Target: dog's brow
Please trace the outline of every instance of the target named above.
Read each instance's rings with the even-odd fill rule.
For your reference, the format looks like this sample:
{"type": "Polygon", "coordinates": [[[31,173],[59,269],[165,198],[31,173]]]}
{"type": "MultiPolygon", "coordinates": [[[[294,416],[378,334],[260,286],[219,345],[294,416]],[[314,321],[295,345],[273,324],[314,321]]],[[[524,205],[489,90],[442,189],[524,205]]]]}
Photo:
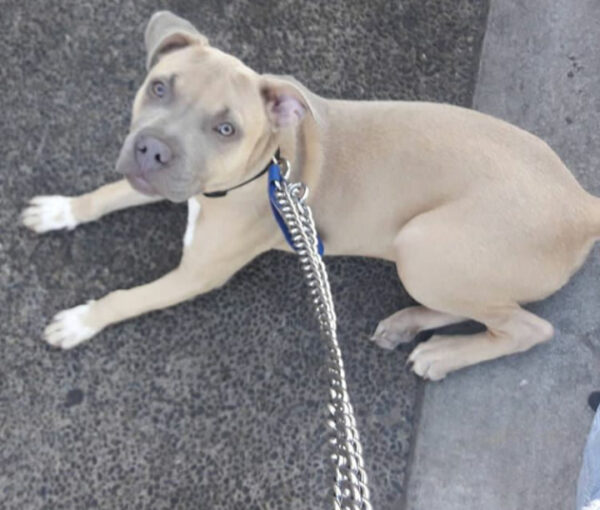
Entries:
{"type": "Polygon", "coordinates": [[[215,114],[215,117],[218,118],[225,118],[229,116],[231,112],[231,109],[228,107],[224,107],[215,114]]]}

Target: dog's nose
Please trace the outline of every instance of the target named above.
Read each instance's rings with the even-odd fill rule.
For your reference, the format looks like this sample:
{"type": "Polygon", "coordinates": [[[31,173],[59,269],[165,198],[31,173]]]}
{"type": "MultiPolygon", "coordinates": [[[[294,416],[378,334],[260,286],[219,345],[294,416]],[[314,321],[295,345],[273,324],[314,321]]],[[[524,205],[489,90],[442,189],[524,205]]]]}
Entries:
{"type": "Polygon", "coordinates": [[[142,171],[153,171],[160,170],[168,164],[172,157],[172,152],[169,146],[163,141],[155,137],[146,135],[140,135],[135,143],[135,158],[137,163],[142,171]]]}

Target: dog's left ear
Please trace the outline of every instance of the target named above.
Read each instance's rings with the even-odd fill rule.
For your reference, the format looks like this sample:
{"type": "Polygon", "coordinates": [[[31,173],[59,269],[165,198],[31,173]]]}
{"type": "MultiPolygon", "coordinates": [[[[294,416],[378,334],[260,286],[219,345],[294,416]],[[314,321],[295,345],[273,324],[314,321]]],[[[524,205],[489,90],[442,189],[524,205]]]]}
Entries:
{"type": "Polygon", "coordinates": [[[153,14],[149,21],[145,31],[145,45],[147,53],[147,68],[148,70],[166,53],[195,44],[204,45],[208,45],[208,39],[203,35],[188,21],[168,11],[160,11],[153,14]]]}
{"type": "Polygon", "coordinates": [[[287,127],[293,127],[299,124],[308,113],[314,116],[314,111],[310,103],[307,95],[302,86],[291,78],[284,79],[267,75],[263,77],[260,88],[260,91],[264,101],[267,115],[275,130],[287,127]]]}

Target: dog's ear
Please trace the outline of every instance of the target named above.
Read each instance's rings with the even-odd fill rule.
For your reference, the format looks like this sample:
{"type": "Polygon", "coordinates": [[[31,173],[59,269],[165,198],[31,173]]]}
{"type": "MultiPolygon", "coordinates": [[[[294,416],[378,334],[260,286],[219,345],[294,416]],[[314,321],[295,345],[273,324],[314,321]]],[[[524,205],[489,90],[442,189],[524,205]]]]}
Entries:
{"type": "Polygon", "coordinates": [[[145,45],[147,53],[147,59],[146,64],[148,70],[159,60],[161,56],[167,53],[193,44],[208,45],[208,39],[203,35],[188,21],[168,11],[158,11],[151,16],[145,31],[145,45]]]}
{"type": "Polygon", "coordinates": [[[314,110],[310,103],[308,96],[308,91],[294,79],[290,77],[285,78],[266,75],[261,78],[260,91],[265,105],[267,116],[271,122],[274,129],[297,126],[308,113],[314,116],[314,110]]]}

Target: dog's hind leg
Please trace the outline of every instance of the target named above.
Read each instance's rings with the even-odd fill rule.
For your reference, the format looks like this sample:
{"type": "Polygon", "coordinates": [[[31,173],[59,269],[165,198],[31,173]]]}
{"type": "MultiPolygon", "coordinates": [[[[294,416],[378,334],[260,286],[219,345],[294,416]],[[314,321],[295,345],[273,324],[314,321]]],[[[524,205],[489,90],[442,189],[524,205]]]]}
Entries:
{"type": "Polygon", "coordinates": [[[427,308],[423,306],[410,306],[395,313],[380,322],[375,332],[370,339],[382,348],[393,349],[400,344],[407,343],[413,340],[418,333],[426,330],[438,328],[464,321],[468,319],[454,315],[436,311],[427,308]]]}
{"type": "Polygon", "coordinates": [[[151,203],[162,200],[160,196],[147,196],[133,189],[126,180],[122,180],[105,185],[89,193],[73,197],[57,195],[45,196],[36,196],[30,201],[28,207],[21,213],[21,221],[25,226],[38,233],[62,229],[72,229],[83,223],[94,221],[105,215],[118,210],[151,203]]]}
{"type": "Polygon", "coordinates": [[[452,204],[442,210],[429,212],[415,218],[401,229],[394,242],[399,276],[409,294],[417,301],[429,309],[440,313],[425,314],[432,325],[447,323],[454,317],[462,317],[482,323],[488,328],[485,332],[469,335],[437,335],[416,347],[409,358],[416,373],[427,379],[438,380],[453,371],[481,362],[524,351],[553,337],[553,327],[549,322],[521,308],[520,303],[541,299],[555,291],[566,281],[574,266],[581,258],[578,254],[589,248],[583,244],[566,253],[553,249],[552,238],[539,230],[537,239],[527,230],[510,229],[495,218],[496,224],[493,229],[477,215],[465,213],[465,209],[452,204]]]}
{"type": "Polygon", "coordinates": [[[449,336],[450,335],[435,335],[429,340],[420,344],[414,349],[409,357],[415,373],[426,379],[439,380],[445,377],[450,372],[485,361],[512,354],[525,351],[534,346],[550,339],[553,335],[553,326],[543,319],[515,305],[512,309],[506,310],[501,314],[486,320],[487,331],[478,334],[449,336]]]}

